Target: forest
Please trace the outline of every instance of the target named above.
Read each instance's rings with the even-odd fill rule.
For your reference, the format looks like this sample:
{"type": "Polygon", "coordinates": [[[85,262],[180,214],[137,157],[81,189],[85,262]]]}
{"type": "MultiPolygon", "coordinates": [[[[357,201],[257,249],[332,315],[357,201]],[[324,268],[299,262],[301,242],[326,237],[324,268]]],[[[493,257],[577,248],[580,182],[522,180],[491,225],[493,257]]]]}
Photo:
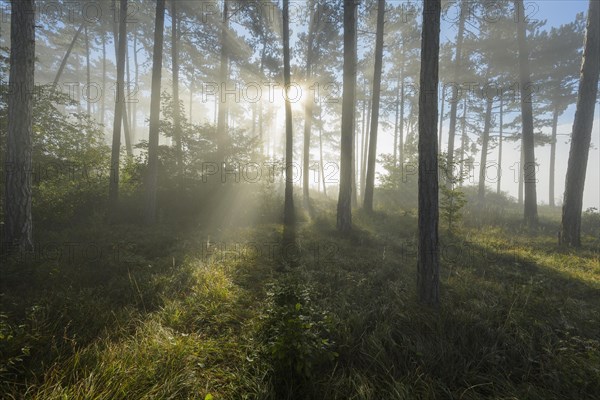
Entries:
{"type": "Polygon", "coordinates": [[[0,0],[0,399],[66,400],[161,399],[386,400],[400,399],[595,400],[600,395],[600,0],[0,0]]]}

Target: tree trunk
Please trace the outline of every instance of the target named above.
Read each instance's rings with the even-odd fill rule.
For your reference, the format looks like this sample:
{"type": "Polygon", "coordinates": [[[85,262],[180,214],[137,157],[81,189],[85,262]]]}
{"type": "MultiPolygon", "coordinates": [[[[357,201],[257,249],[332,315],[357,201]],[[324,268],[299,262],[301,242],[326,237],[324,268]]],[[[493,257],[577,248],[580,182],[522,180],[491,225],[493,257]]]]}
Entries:
{"type": "Polygon", "coordinates": [[[484,127],[482,139],[482,144],[480,161],[480,165],[478,187],[478,198],[479,206],[483,205],[485,198],[486,169],[489,139],[489,135],[491,127],[491,119],[492,115],[493,99],[488,98],[486,102],[486,111],[484,123],[484,127]]]}
{"type": "MultiPolygon", "coordinates": [[[[310,151],[310,142],[313,114],[313,102],[309,100],[305,101],[304,132],[303,157],[302,178],[303,176],[303,201],[304,207],[308,210],[310,210],[309,198],[309,173],[310,151]]],[[[310,80],[312,72],[313,52],[313,43],[315,24],[314,1],[309,2],[310,17],[307,41],[306,66],[306,76],[305,80],[307,85],[310,86],[309,80],[310,80]]]]}
{"type": "Polygon", "coordinates": [[[57,73],[54,80],[53,85],[53,89],[55,89],[61,77],[68,60],[76,42],[79,36],[85,27],[85,22],[80,25],[80,26],[74,36],[60,65],[57,73]]]}
{"type": "MultiPolygon", "coordinates": [[[[221,85],[219,93],[219,101],[217,123],[217,136],[218,150],[222,158],[221,162],[225,162],[225,148],[227,144],[227,129],[228,109],[223,89],[221,85]]],[[[221,42],[220,65],[219,80],[220,84],[225,86],[227,81],[229,68],[228,67],[228,51],[227,47],[228,25],[228,4],[229,0],[224,0],[223,5],[223,18],[221,34],[221,42]]]]}
{"type": "Polygon", "coordinates": [[[337,209],[337,228],[340,232],[347,233],[352,229],[351,195],[352,185],[352,162],[354,126],[355,117],[354,115],[355,107],[357,64],[357,5],[355,0],[344,0],[344,55],[343,78],[343,94],[340,149],[340,188],[337,209]]]}
{"type": "MultiPolygon", "coordinates": [[[[466,20],[467,11],[465,8],[464,2],[460,0],[460,10],[459,23],[454,64],[454,78],[453,80],[455,92],[450,103],[450,118],[449,123],[447,159],[448,172],[449,174],[453,173],[454,153],[454,146],[456,129],[457,113],[457,109],[459,94],[458,86],[460,81],[460,70],[462,62],[462,49],[464,36],[465,18],[466,20]]],[[[449,176],[449,183],[453,181],[452,177],[449,176]]]]}
{"type": "MultiPolygon", "coordinates": [[[[133,46],[134,58],[134,86],[138,94],[139,92],[139,71],[138,50],[139,52],[138,45],[138,40],[137,31],[134,31],[134,42],[133,46]]],[[[131,118],[132,122],[131,127],[132,133],[132,137],[135,139],[137,136],[137,111],[138,99],[136,98],[132,105],[132,116],[131,118]]]]}
{"type": "Polygon", "coordinates": [[[499,117],[499,136],[498,155],[498,159],[497,194],[501,194],[501,189],[502,167],[502,157],[503,135],[503,96],[500,96],[499,117]]]}
{"type": "Polygon", "coordinates": [[[398,141],[399,119],[399,111],[400,93],[401,77],[399,76],[397,81],[396,90],[395,110],[394,129],[393,155],[394,168],[398,163],[398,141]]]}
{"type": "Polygon", "coordinates": [[[440,28],[441,0],[424,0],[421,59],[419,106],[419,136],[418,149],[419,153],[418,220],[418,233],[417,284],[418,300],[422,303],[435,306],[439,305],[439,263],[438,240],[438,221],[439,217],[438,202],[438,156],[437,146],[438,98],[439,46],[440,28]]]}
{"type": "MultiPolygon", "coordinates": [[[[365,139],[361,150],[362,154],[361,165],[361,173],[360,180],[361,178],[362,197],[364,202],[364,194],[366,182],[366,174],[367,156],[368,148],[370,123],[372,103],[371,98],[369,98],[368,103],[366,120],[366,124],[365,139]]],[[[365,94],[366,96],[366,89],[365,94]]]]}
{"type": "Polygon", "coordinates": [[[524,202],[523,198],[524,196],[523,192],[525,191],[523,190],[524,184],[524,172],[523,168],[524,162],[524,154],[523,147],[521,144],[520,153],[520,160],[518,174],[518,204],[522,206],[524,202]]]}
{"type": "MultiPolygon", "coordinates": [[[[129,157],[133,156],[130,131],[127,110],[127,102],[128,100],[125,96],[125,88],[123,88],[123,94],[119,102],[119,89],[118,77],[117,80],[116,104],[121,104],[122,110],[122,122],[124,130],[125,145],[127,154],[129,157]]],[[[120,39],[118,30],[120,29],[116,21],[113,25],[113,33],[115,45],[115,59],[119,61],[119,46],[118,42],[120,39]]],[[[127,52],[127,37],[125,37],[125,52],[123,58],[124,64],[127,52]]],[[[118,18],[126,24],[127,16],[118,18]]],[[[113,1],[115,11],[116,13],[116,0],[113,1]]],[[[126,27],[125,28],[125,32],[127,32],[126,27]]],[[[124,84],[124,77],[123,79],[123,86],[124,84]]],[[[123,68],[125,69],[125,63],[123,68]]]]}
{"type": "Polygon", "coordinates": [[[103,126],[105,123],[105,116],[106,102],[105,100],[107,95],[106,88],[106,64],[107,66],[106,59],[107,61],[106,54],[106,34],[103,29],[102,34],[102,88],[100,116],[100,121],[103,126]]]}
{"type": "MultiPolygon", "coordinates": [[[[291,104],[288,93],[286,93],[285,106],[285,126],[286,138],[285,142],[286,150],[285,152],[286,156],[285,162],[286,168],[285,196],[284,211],[284,225],[289,228],[295,224],[295,216],[293,198],[293,186],[294,178],[293,174],[294,170],[293,165],[293,125],[291,104]]],[[[290,55],[289,38],[289,0],[283,0],[283,45],[284,67],[284,81],[286,92],[290,86],[291,82],[290,55]]]]}
{"type": "Polygon", "coordinates": [[[172,52],[172,77],[173,85],[172,89],[173,93],[173,118],[176,160],[179,185],[183,184],[181,181],[183,178],[183,151],[182,147],[181,116],[179,90],[179,59],[178,46],[177,48],[179,31],[178,27],[177,2],[175,1],[171,1],[172,35],[172,44],[171,48],[172,52]]]}
{"type": "Polygon", "coordinates": [[[20,251],[32,251],[34,247],[32,232],[32,184],[31,180],[32,162],[32,130],[35,59],[35,31],[34,0],[13,0],[11,4],[11,37],[9,91],[15,95],[8,96],[8,120],[5,165],[8,171],[5,175],[4,228],[4,239],[7,252],[20,251]]]}
{"type": "Polygon", "coordinates": [[[557,108],[555,107],[553,114],[552,127],[551,147],[550,158],[550,165],[549,188],[549,204],[551,207],[555,207],[555,167],[556,151],[557,131],[558,115],[559,113],[557,108]]]}
{"type": "Polygon", "coordinates": [[[117,85],[113,129],[109,191],[108,214],[111,222],[115,222],[118,206],[120,155],[120,148],[121,128],[124,120],[125,100],[125,64],[127,33],[126,25],[127,13],[127,0],[120,0],[119,27],[117,59],[117,85]]]}
{"type": "Polygon", "coordinates": [[[160,117],[161,84],[163,53],[164,30],[165,8],[165,0],[157,0],[156,10],[154,39],[151,96],[148,150],[148,168],[146,180],[145,222],[153,225],[156,221],[157,202],[158,160],[159,133],[160,117]]]}
{"type": "Polygon", "coordinates": [[[385,0],[378,0],[377,28],[376,35],[375,58],[375,64],[373,90],[373,107],[372,112],[367,167],[366,181],[364,199],[364,209],[369,212],[373,211],[373,207],[374,187],[377,150],[377,139],[379,112],[379,108],[381,92],[381,82],[383,55],[384,20],[385,14],[385,0]]]}
{"type": "Polygon", "coordinates": [[[319,145],[320,161],[321,181],[322,179],[323,191],[323,192],[326,198],[327,196],[326,184],[325,180],[324,163],[323,153],[322,136],[323,127],[322,114],[322,107],[320,103],[319,106],[319,145]]]}
{"type": "Polygon", "coordinates": [[[463,186],[464,169],[465,149],[466,144],[467,140],[467,133],[466,129],[467,125],[467,96],[464,96],[463,103],[463,117],[461,123],[461,135],[460,158],[460,165],[459,174],[460,178],[459,182],[459,186],[463,186]]]}
{"type": "Polygon", "coordinates": [[[524,202],[524,219],[526,224],[534,227],[537,223],[536,174],[536,167],[534,149],[534,133],[531,91],[532,87],[529,66],[529,53],[526,41],[526,24],[523,0],[515,0],[515,6],[518,13],[518,27],[517,31],[519,51],[519,66],[522,122],[523,126],[522,133],[522,142],[524,157],[524,165],[522,165],[524,173],[524,189],[525,193],[524,202]]]}
{"type": "Polygon", "coordinates": [[[573,126],[571,144],[566,178],[562,218],[562,239],[565,244],[577,247],[581,247],[581,217],[584,187],[592,132],[595,105],[598,86],[600,56],[599,52],[600,46],[600,27],[598,23],[600,19],[600,3],[594,0],[590,0],[589,7],[583,58],[582,63],[577,105],[573,126]]]}
{"type": "Polygon", "coordinates": [[[445,96],[445,91],[446,87],[444,84],[442,87],[441,108],[440,116],[439,118],[440,120],[438,130],[439,128],[438,137],[438,149],[441,153],[442,147],[442,139],[443,131],[442,133],[443,123],[444,114],[445,96]]]}
{"type": "Polygon", "coordinates": [[[90,54],[90,47],[88,31],[87,27],[85,27],[85,35],[86,57],[86,88],[87,92],[86,94],[87,116],[91,118],[91,108],[90,93],[91,77],[90,54]]]}
{"type": "MultiPolygon", "coordinates": [[[[402,79],[401,87],[400,100],[400,110],[399,133],[399,157],[400,167],[403,168],[404,158],[404,114],[405,92],[404,79],[402,79]]],[[[402,66],[402,70],[404,71],[404,66],[402,66]]]]}

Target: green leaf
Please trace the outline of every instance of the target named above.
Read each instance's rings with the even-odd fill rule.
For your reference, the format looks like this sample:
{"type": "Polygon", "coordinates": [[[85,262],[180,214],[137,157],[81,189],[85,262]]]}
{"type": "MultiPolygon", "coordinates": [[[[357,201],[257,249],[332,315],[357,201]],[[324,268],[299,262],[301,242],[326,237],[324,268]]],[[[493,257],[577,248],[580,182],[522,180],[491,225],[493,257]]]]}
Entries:
{"type": "Polygon", "coordinates": [[[212,394],[208,393],[205,397],[204,400],[213,400],[213,398],[212,394]]]}

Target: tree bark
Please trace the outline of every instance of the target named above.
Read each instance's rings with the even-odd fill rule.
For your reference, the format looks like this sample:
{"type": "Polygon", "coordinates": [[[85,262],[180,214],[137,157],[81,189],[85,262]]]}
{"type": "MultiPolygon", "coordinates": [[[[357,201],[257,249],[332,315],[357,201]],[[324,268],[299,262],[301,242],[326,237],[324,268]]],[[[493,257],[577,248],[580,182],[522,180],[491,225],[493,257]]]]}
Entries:
{"type": "Polygon", "coordinates": [[[467,125],[467,109],[468,105],[467,100],[467,96],[464,96],[463,103],[463,115],[461,123],[461,135],[460,158],[460,162],[459,175],[461,179],[459,181],[459,186],[463,187],[464,168],[465,148],[467,140],[467,133],[466,129],[467,125]]]}
{"type": "Polygon", "coordinates": [[[111,222],[115,222],[117,213],[119,189],[120,147],[121,129],[124,120],[125,100],[125,64],[127,33],[126,21],[127,17],[127,0],[120,0],[119,27],[117,59],[117,85],[113,129],[109,191],[108,214],[111,222]]]}
{"type": "MultiPolygon", "coordinates": [[[[458,86],[460,78],[460,70],[462,62],[462,49],[464,37],[464,30],[466,17],[467,13],[463,1],[459,0],[460,6],[459,24],[458,31],[455,57],[454,64],[454,77],[453,81],[456,92],[454,94],[450,103],[450,116],[448,138],[447,163],[449,174],[453,173],[454,155],[454,146],[456,129],[457,113],[457,108],[459,96],[459,91],[458,86]]],[[[449,182],[453,181],[452,177],[450,177],[449,182]]]]}
{"type": "Polygon", "coordinates": [[[502,162],[503,130],[503,95],[500,96],[499,115],[499,134],[498,155],[498,159],[497,194],[501,193],[502,166],[502,162]]]}
{"type": "Polygon", "coordinates": [[[89,117],[91,117],[91,108],[90,93],[91,77],[90,54],[90,49],[89,36],[87,27],[85,27],[85,35],[86,57],[86,83],[87,91],[86,95],[87,115],[89,117]]]}
{"type": "MultiPolygon", "coordinates": [[[[124,93],[121,97],[122,115],[122,121],[124,132],[125,143],[127,155],[130,157],[133,156],[133,152],[132,148],[130,131],[129,127],[129,123],[127,111],[127,99],[124,93]]],[[[115,57],[118,65],[119,53],[119,27],[116,21],[113,25],[113,33],[115,44],[115,57]]],[[[118,104],[119,95],[118,92],[119,88],[118,79],[117,80],[117,84],[116,103],[118,104]]],[[[127,49],[127,37],[125,37],[125,52],[123,58],[126,59],[127,49]]],[[[114,9],[116,13],[116,0],[114,0],[114,9]]],[[[124,19],[126,22],[126,17],[118,17],[122,20],[124,19]]],[[[123,87],[123,91],[125,90],[123,87]]],[[[126,27],[125,30],[126,33],[126,27]]],[[[123,80],[124,83],[124,77],[123,80]]]]}
{"type": "Polygon", "coordinates": [[[373,212],[374,183],[375,179],[375,173],[377,150],[377,140],[379,113],[379,108],[381,93],[381,83],[383,56],[384,17],[385,17],[385,0],[378,0],[377,27],[376,35],[375,58],[374,80],[373,87],[373,103],[367,165],[366,183],[365,187],[364,202],[363,206],[366,211],[373,212]]]}
{"type": "Polygon", "coordinates": [[[35,31],[34,0],[13,0],[11,4],[11,39],[10,62],[9,89],[12,95],[8,96],[8,118],[5,166],[7,170],[5,177],[4,226],[4,239],[7,252],[20,251],[32,251],[34,247],[32,229],[32,183],[31,179],[32,163],[32,131],[35,58],[35,31]]]}
{"type": "Polygon", "coordinates": [[[562,237],[563,243],[576,247],[581,247],[581,217],[584,187],[592,132],[595,104],[597,96],[599,74],[600,70],[600,23],[600,3],[594,0],[590,0],[589,6],[585,41],[576,111],[573,125],[572,136],[566,179],[562,217],[562,237]]]}
{"type": "Polygon", "coordinates": [[[352,167],[353,139],[354,131],[357,64],[357,5],[356,0],[344,0],[344,55],[343,78],[343,94],[340,151],[340,188],[337,207],[337,229],[343,233],[351,232],[352,226],[351,195],[352,185],[352,167]]]}
{"type": "Polygon", "coordinates": [[[521,167],[524,173],[524,217],[525,223],[529,226],[536,226],[538,217],[537,212],[536,177],[536,167],[534,149],[534,133],[532,103],[531,92],[532,88],[529,65],[529,52],[526,41],[526,24],[523,0],[515,0],[515,7],[518,14],[517,33],[519,52],[519,66],[522,124],[522,144],[524,156],[524,163],[521,167]]]}
{"type": "Polygon", "coordinates": [[[442,133],[443,123],[444,114],[445,96],[445,91],[446,87],[444,84],[442,87],[441,108],[439,120],[440,119],[438,130],[439,128],[438,139],[438,149],[441,153],[442,145],[442,139],[443,131],[442,133]]]}
{"type": "Polygon", "coordinates": [[[486,102],[486,111],[484,123],[484,127],[482,139],[482,144],[480,161],[480,165],[478,187],[478,201],[480,206],[484,204],[485,196],[486,169],[489,140],[489,135],[491,127],[491,119],[492,115],[493,99],[488,98],[486,102]]]}
{"type": "Polygon", "coordinates": [[[438,202],[438,153],[437,149],[438,93],[439,53],[441,0],[424,0],[421,59],[419,106],[419,140],[418,144],[419,156],[419,172],[418,201],[419,205],[418,222],[417,290],[419,302],[434,306],[439,305],[439,263],[438,240],[438,221],[439,217],[438,202]]]}
{"type": "Polygon", "coordinates": [[[553,114],[552,126],[551,149],[550,153],[549,190],[549,205],[554,208],[555,205],[555,170],[556,148],[557,134],[558,112],[558,108],[555,107],[553,114]]]}
{"type": "MultiPolygon", "coordinates": [[[[313,103],[310,99],[306,99],[304,106],[304,133],[302,178],[303,176],[303,204],[306,210],[310,210],[309,197],[309,173],[310,151],[310,144],[313,113],[313,103]]],[[[315,26],[315,22],[314,1],[309,1],[309,7],[310,17],[307,40],[306,67],[306,76],[305,80],[307,85],[310,86],[309,82],[312,73],[313,53],[313,42],[315,26]]]]}
{"type": "Polygon", "coordinates": [[[176,160],[179,185],[181,185],[183,177],[183,157],[181,123],[181,116],[179,90],[179,64],[178,41],[179,30],[178,28],[177,1],[171,1],[172,35],[172,44],[171,48],[172,52],[172,75],[173,85],[172,89],[173,93],[173,118],[176,160]]]}
{"type": "Polygon", "coordinates": [[[323,191],[323,192],[326,198],[327,196],[327,192],[325,179],[324,164],[323,152],[322,135],[323,128],[322,113],[322,107],[320,103],[319,108],[319,145],[320,161],[321,181],[322,179],[323,191]]]}
{"type": "Polygon", "coordinates": [[[106,59],[107,61],[106,54],[106,34],[103,29],[102,34],[102,94],[100,116],[100,121],[103,126],[105,124],[106,96],[107,96],[106,89],[106,65],[107,67],[106,59]]]}
{"type": "Polygon", "coordinates": [[[159,130],[160,118],[161,83],[164,33],[165,5],[165,0],[157,0],[156,7],[155,26],[153,50],[152,84],[151,91],[150,119],[148,149],[148,167],[146,179],[145,206],[145,222],[153,225],[156,221],[157,202],[158,162],[159,130]]]}
{"type": "Polygon", "coordinates": [[[225,162],[225,148],[227,144],[227,130],[228,108],[226,101],[226,97],[224,94],[223,85],[226,85],[229,71],[228,64],[228,57],[227,40],[229,23],[228,18],[228,4],[229,0],[224,0],[223,5],[223,18],[221,34],[221,45],[220,62],[219,83],[221,86],[219,91],[220,95],[217,120],[217,138],[218,150],[222,158],[221,162],[225,162]]]}
{"type": "MultiPolygon", "coordinates": [[[[295,224],[295,217],[293,197],[293,186],[294,178],[293,174],[294,170],[293,165],[293,125],[291,103],[287,92],[285,102],[285,125],[286,139],[285,144],[286,148],[285,169],[286,180],[285,184],[284,225],[289,228],[295,224]]],[[[283,45],[284,67],[284,82],[286,93],[291,83],[290,52],[289,41],[289,0],[283,0],[283,45]]]]}

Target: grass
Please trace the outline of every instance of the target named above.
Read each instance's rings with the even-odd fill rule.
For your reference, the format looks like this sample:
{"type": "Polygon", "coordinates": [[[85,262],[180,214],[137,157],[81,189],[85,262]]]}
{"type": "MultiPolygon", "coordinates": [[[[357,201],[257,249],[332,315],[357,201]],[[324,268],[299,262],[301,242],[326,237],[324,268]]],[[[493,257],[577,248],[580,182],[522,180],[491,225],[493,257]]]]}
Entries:
{"type": "Polygon", "coordinates": [[[542,215],[543,229],[530,233],[511,221],[485,228],[466,217],[463,229],[452,235],[442,232],[442,305],[438,311],[422,307],[416,301],[415,216],[408,214],[355,214],[356,231],[347,239],[336,234],[334,216],[323,210],[316,219],[298,226],[296,247],[280,248],[281,226],[265,224],[250,228],[233,228],[214,237],[198,228],[161,227],[155,230],[123,226],[109,230],[99,226],[62,232],[52,240],[64,242],[73,239],[122,244],[118,259],[106,257],[94,263],[78,260],[67,263],[46,259],[3,265],[0,317],[0,397],[38,399],[404,399],[595,399],[600,391],[600,275],[598,244],[587,236],[582,251],[558,249],[553,231],[557,220],[542,215]]]}

